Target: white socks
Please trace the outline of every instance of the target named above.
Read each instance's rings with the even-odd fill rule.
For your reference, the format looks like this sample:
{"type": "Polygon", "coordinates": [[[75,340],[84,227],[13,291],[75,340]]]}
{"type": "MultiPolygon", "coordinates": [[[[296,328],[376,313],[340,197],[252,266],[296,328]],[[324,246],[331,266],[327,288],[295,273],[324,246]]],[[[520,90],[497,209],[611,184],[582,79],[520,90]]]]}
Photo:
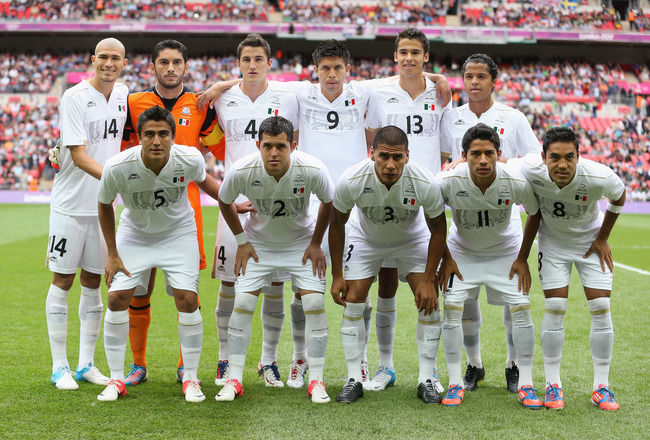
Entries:
{"type": "Polygon", "coordinates": [[[124,380],[124,369],[125,353],[129,330],[129,321],[128,310],[120,311],[111,311],[109,308],[106,313],[104,324],[104,341],[105,351],[110,372],[111,379],[124,380]]]}
{"type": "Polygon", "coordinates": [[[394,369],[393,360],[393,348],[395,327],[397,314],[396,309],[396,297],[390,298],[385,298],[377,297],[376,320],[375,324],[379,354],[379,364],[384,366],[390,369],[394,369]]]}
{"type": "Polygon", "coordinates": [[[590,343],[594,368],[594,375],[593,390],[597,389],[601,384],[608,385],[608,380],[612,354],[614,335],[610,309],[610,298],[603,297],[593,299],[587,302],[592,319],[591,322],[590,343]]]}
{"type": "Polygon", "coordinates": [[[468,362],[471,365],[479,368],[483,366],[481,356],[480,333],[482,322],[481,312],[478,299],[469,299],[463,304],[464,308],[462,318],[463,342],[468,362]]]}
{"type": "Polygon", "coordinates": [[[99,335],[103,310],[103,307],[100,288],[93,289],[82,286],[79,305],[80,333],[80,343],[79,360],[78,365],[83,368],[89,364],[94,362],[94,354],[96,345],[99,335]]]}
{"type": "Polygon", "coordinates": [[[198,308],[193,313],[178,312],[178,330],[180,345],[184,366],[184,374],[183,381],[193,380],[197,380],[197,374],[202,347],[203,327],[202,318],[198,308]]]}
{"type": "Polygon", "coordinates": [[[292,361],[296,363],[298,360],[307,361],[307,348],[305,344],[305,312],[304,314],[302,299],[298,298],[294,295],[290,305],[292,326],[291,326],[293,345],[294,343],[293,356],[292,361]]]}
{"type": "Polygon", "coordinates": [[[545,313],[542,324],[540,337],[542,346],[544,366],[547,383],[556,384],[561,388],[562,386],[560,376],[561,357],[564,339],[564,335],[563,320],[566,312],[568,300],[567,298],[554,297],[545,299],[545,313]]]}
{"type": "Polygon", "coordinates": [[[284,297],[283,293],[284,285],[276,286],[272,286],[261,289],[264,296],[261,311],[261,320],[263,328],[263,336],[261,360],[260,361],[263,365],[267,365],[271,364],[277,360],[277,353],[283,324],[285,315],[284,308],[284,297]]]}
{"type": "Polygon", "coordinates": [[[443,345],[448,368],[449,381],[449,385],[464,385],[461,366],[463,335],[462,323],[463,305],[445,302],[444,307],[444,323],[442,328],[443,340],[443,345]]]}
{"type": "Polygon", "coordinates": [[[217,306],[215,311],[217,327],[217,332],[219,344],[219,360],[229,360],[228,345],[228,326],[234,305],[235,299],[235,291],[234,286],[226,286],[221,282],[218,298],[217,306]]]}
{"type": "Polygon", "coordinates": [[[340,331],[343,349],[348,369],[348,378],[354,379],[355,381],[362,382],[361,370],[360,367],[362,356],[363,345],[366,335],[365,326],[363,320],[365,303],[351,303],[347,302],[345,307],[340,331]]]}
{"type": "Polygon", "coordinates": [[[46,301],[46,313],[47,325],[53,363],[52,368],[52,372],[56,371],[59,367],[69,367],[66,352],[67,326],[68,312],[67,297],[69,292],[61,289],[51,284],[48,293],[46,301]]]}
{"type": "Polygon", "coordinates": [[[416,337],[418,349],[419,361],[419,372],[418,383],[424,383],[433,377],[433,369],[437,367],[437,356],[442,328],[441,323],[441,315],[440,311],[435,311],[431,314],[425,316],[423,311],[418,313],[418,319],[416,337]]]}
{"type": "Polygon", "coordinates": [[[512,319],[512,334],[513,342],[517,351],[519,364],[519,380],[518,389],[525,385],[533,385],[532,373],[534,344],[534,328],[530,311],[530,304],[520,304],[522,305],[509,306],[512,319]]]}
{"type": "Polygon", "coordinates": [[[503,322],[505,327],[506,333],[507,351],[506,368],[510,368],[514,362],[516,366],[518,363],[518,357],[516,348],[514,344],[513,338],[512,327],[512,319],[510,311],[508,306],[504,306],[503,311],[503,322]]]}
{"type": "Polygon", "coordinates": [[[305,325],[305,340],[308,352],[309,374],[309,383],[313,380],[323,380],[326,352],[328,340],[328,325],[324,302],[324,295],[319,293],[310,293],[302,297],[304,312],[306,318],[305,325]]]}
{"type": "Polygon", "coordinates": [[[256,306],[257,300],[257,296],[247,293],[239,293],[236,297],[234,306],[228,328],[229,359],[230,373],[232,378],[237,379],[241,384],[243,377],[243,373],[247,351],[251,339],[252,325],[252,319],[256,306]]]}

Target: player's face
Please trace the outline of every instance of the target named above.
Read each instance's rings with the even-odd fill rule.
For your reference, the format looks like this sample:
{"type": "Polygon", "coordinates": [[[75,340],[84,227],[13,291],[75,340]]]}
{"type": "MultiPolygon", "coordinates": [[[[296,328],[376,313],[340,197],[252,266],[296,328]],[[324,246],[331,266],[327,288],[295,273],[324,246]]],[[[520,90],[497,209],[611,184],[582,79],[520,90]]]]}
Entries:
{"type": "Polygon", "coordinates": [[[408,77],[422,76],[424,63],[428,62],[429,58],[429,54],[424,52],[423,44],[418,40],[406,39],[402,39],[398,44],[398,48],[394,55],[394,60],[398,65],[400,72],[400,74],[408,77]]]}
{"type": "Polygon", "coordinates": [[[465,91],[467,92],[470,101],[482,101],[491,99],[492,90],[496,83],[496,78],[493,79],[490,74],[488,66],[483,63],[469,63],[466,67],[463,79],[465,91]]]}
{"type": "Polygon", "coordinates": [[[183,78],[189,67],[187,63],[183,59],[182,53],[176,49],[167,48],[160,51],[160,52],[155,62],[150,64],[150,69],[153,74],[155,74],[158,85],[168,89],[173,89],[182,84],[183,78]]]}
{"type": "Polygon", "coordinates": [[[409,155],[405,145],[390,145],[379,143],[372,151],[371,160],[374,161],[375,172],[379,180],[385,185],[389,187],[396,183],[401,176],[405,165],[409,159],[409,155]]]}
{"type": "Polygon", "coordinates": [[[120,76],[127,64],[123,48],[116,45],[106,44],[97,46],[96,52],[91,58],[93,67],[95,68],[95,76],[103,82],[115,82],[120,76]]]}
{"type": "Polygon", "coordinates": [[[350,68],[349,64],[346,65],[342,57],[325,57],[320,60],[317,69],[317,73],[323,94],[339,96],[342,91],[344,82],[350,68]]]}
{"type": "Polygon", "coordinates": [[[166,121],[146,121],[143,125],[139,135],[142,148],[142,157],[145,164],[163,161],[168,158],[174,139],[172,136],[171,128],[166,121]]]}
{"type": "Polygon", "coordinates": [[[266,76],[271,66],[271,60],[267,57],[266,53],[262,47],[254,47],[246,46],[242,48],[240,57],[237,61],[238,66],[240,69],[243,77],[243,81],[253,83],[266,80],[266,76]]]}
{"type": "Polygon", "coordinates": [[[278,179],[284,175],[289,168],[290,164],[290,157],[291,153],[296,147],[296,141],[290,143],[285,132],[275,136],[263,134],[261,141],[256,142],[257,146],[260,151],[262,159],[264,163],[265,169],[269,175],[278,179]]]}
{"type": "Polygon", "coordinates": [[[555,142],[548,146],[546,153],[542,152],[542,157],[548,169],[550,179],[560,188],[562,188],[570,183],[575,176],[579,156],[575,144],[568,142],[555,142]]]}
{"type": "Polygon", "coordinates": [[[491,141],[479,139],[476,139],[471,142],[467,153],[463,152],[463,158],[467,161],[470,172],[470,176],[475,183],[480,184],[491,182],[496,176],[496,164],[501,154],[495,147],[491,141]]]}

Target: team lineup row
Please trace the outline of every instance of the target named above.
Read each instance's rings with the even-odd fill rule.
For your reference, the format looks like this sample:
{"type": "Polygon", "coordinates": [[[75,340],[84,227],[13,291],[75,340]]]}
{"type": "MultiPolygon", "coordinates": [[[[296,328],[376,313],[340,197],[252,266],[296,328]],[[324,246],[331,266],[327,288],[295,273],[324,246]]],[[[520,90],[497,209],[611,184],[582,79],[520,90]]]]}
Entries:
{"type": "MultiPolygon", "coordinates": [[[[323,299],[326,258],[320,246],[331,216],[329,239],[335,301],[345,306],[341,335],[350,379],[336,399],[348,403],[363,395],[363,389],[380,390],[396,381],[392,355],[397,277],[410,283],[418,303],[419,397],[427,403],[460,404],[465,389],[473,389],[484,373],[480,355],[478,289],[486,284],[489,302],[503,305],[506,330],[510,333],[506,374],[508,386],[528,408],[563,407],[558,355],[547,371],[545,402],[538,399],[532,386],[533,327],[526,294],[531,282],[525,258],[514,258],[529,251],[538,223],[540,232],[563,242],[570,235],[579,249],[589,250],[589,273],[576,261],[592,311],[592,347],[595,372],[593,401],[604,409],[618,409],[607,383],[613,336],[609,306],[612,261],[606,239],[624,200],[624,185],[599,165],[595,182],[582,182],[582,165],[596,165],[578,158],[577,139],[562,131],[551,144],[571,145],[572,155],[561,150],[552,167],[522,114],[491,99],[498,68],[486,54],[468,57],[461,73],[471,102],[454,110],[437,93],[447,84],[441,76],[423,77],[422,66],[428,57],[428,40],[418,29],[408,28],[397,36],[394,58],[400,69],[399,78],[345,83],[350,52],[334,39],[321,43],[313,54],[320,84],[278,84],[265,80],[270,64],[270,47],[260,36],[251,34],[238,46],[237,57],[243,80],[217,84],[200,98],[182,86],[188,53],[182,44],[168,39],[153,48],[151,67],[158,83],[145,93],[129,95],[115,82],[125,64],[123,45],[114,39],[101,40],[93,57],[96,77],[67,91],[61,102],[61,167],[53,189],[48,266],[54,275],[46,306],[53,361],[52,383],[62,389],[76,389],[78,380],[108,385],[99,400],[113,400],[147,378],[145,351],[153,281],[149,268],[161,267],[178,306],[181,353],[177,371],[187,401],[204,400],[196,374],[203,330],[195,284],[193,246],[182,246],[183,258],[159,260],[153,249],[179,234],[201,233],[200,207],[189,186],[187,191],[197,221],[190,224],[180,212],[188,199],[182,195],[191,179],[216,199],[216,183],[194,168],[198,150],[170,146],[175,142],[225,155],[226,175],[219,196],[221,210],[212,277],[222,279],[216,313],[219,338],[219,360],[216,382],[224,385],[216,400],[232,400],[243,392],[241,378],[257,296],[264,292],[262,354],[258,370],[269,386],[283,386],[275,360],[283,318],[283,282],[291,279],[296,295],[291,303],[294,356],[287,385],[302,386],[309,371],[308,392],[314,402],[330,401],[322,379],[328,331],[323,299]],[[82,339],[77,374],[70,372],[66,354],[67,296],[77,269],[81,267],[81,305],[82,339]],[[105,323],[105,346],[111,374],[110,381],[94,367],[93,354],[101,323],[100,275],[104,270],[101,236],[92,203],[100,193],[99,217],[108,248],[107,283],[111,284],[105,323]],[[380,366],[374,378],[368,377],[366,354],[371,308],[366,292],[378,274],[377,324],[380,366]],[[437,373],[437,353],[441,332],[449,370],[449,389],[445,398],[437,373]],[[111,203],[118,191],[126,202],[116,237],[111,203]],[[142,146],[127,150],[107,162],[111,145],[131,146],[136,131],[142,146]],[[130,373],[124,378],[124,353],[128,336],[135,357],[130,373]],[[531,216],[524,237],[515,203],[523,203],[531,216]],[[483,276],[484,255],[497,256],[501,268],[483,276]],[[454,218],[447,247],[443,201],[452,208],[454,218]],[[596,201],[603,195],[611,200],[604,223],[596,201]],[[444,321],[437,300],[438,281],[446,292],[444,321]],[[532,185],[522,176],[527,165],[539,171],[532,185]],[[437,181],[433,176],[450,155],[455,160],[437,181]],[[463,379],[460,362],[463,341],[469,366],[463,379]],[[173,116],[150,116],[155,105],[166,108],[173,116]],[[537,185],[562,194],[533,195],[537,185]],[[535,152],[506,166],[495,163],[535,152]],[[344,232],[352,211],[349,235],[344,232]]],[[[553,253],[552,238],[539,265],[550,269],[543,287],[548,300],[541,336],[557,351],[563,313],[548,313],[566,306],[570,270],[565,250],[553,253]],[[550,328],[554,338],[544,338],[545,326],[550,328]]]]}

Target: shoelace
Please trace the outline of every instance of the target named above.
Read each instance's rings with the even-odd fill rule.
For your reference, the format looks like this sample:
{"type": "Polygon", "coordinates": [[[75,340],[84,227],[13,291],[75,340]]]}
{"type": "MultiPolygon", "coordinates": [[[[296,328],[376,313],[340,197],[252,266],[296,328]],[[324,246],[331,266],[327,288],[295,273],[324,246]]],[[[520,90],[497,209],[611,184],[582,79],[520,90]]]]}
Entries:
{"type": "Polygon", "coordinates": [[[603,399],[601,400],[605,400],[609,402],[614,402],[614,396],[612,392],[607,388],[601,388],[596,391],[602,396],[603,399]]]}
{"type": "Polygon", "coordinates": [[[456,398],[462,389],[460,385],[457,384],[449,388],[448,392],[451,396],[450,397],[456,398]]]}
{"type": "Polygon", "coordinates": [[[531,397],[535,395],[536,395],[537,390],[531,387],[523,387],[522,386],[521,391],[524,391],[526,393],[526,397],[531,397]]]}
{"type": "Polygon", "coordinates": [[[280,376],[278,368],[276,364],[273,364],[269,365],[264,365],[260,371],[261,374],[266,374],[267,370],[271,370],[273,375],[276,380],[280,380],[280,376]]]}
{"type": "Polygon", "coordinates": [[[558,387],[554,387],[550,382],[547,382],[548,387],[546,391],[547,397],[549,400],[553,400],[554,401],[559,399],[559,389],[558,387]]]}
{"type": "Polygon", "coordinates": [[[228,366],[228,364],[224,362],[219,362],[218,365],[218,371],[219,375],[217,375],[221,378],[223,378],[225,374],[225,372],[228,366]]]}

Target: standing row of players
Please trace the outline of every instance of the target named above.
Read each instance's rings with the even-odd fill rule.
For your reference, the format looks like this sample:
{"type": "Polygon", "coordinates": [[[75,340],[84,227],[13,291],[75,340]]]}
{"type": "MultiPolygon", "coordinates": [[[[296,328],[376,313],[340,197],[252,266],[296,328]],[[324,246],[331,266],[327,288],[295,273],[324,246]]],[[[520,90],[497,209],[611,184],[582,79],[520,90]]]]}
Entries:
{"type": "MultiPolygon", "coordinates": [[[[497,140],[501,157],[517,157],[539,149],[539,145],[522,114],[493,101],[492,94],[497,75],[496,66],[486,55],[476,55],[469,58],[463,66],[463,76],[470,99],[469,104],[454,110],[443,111],[443,106],[437,96],[436,84],[423,76],[422,67],[428,58],[428,40],[416,29],[406,29],[396,39],[395,61],[400,65],[400,77],[388,80],[344,83],[350,53],[340,43],[333,41],[322,43],[314,53],[314,61],[321,84],[298,84],[291,86],[266,81],[266,73],[270,67],[270,47],[260,36],[250,35],[239,45],[237,56],[243,78],[240,84],[216,85],[223,88],[234,86],[220,94],[216,103],[219,124],[225,135],[225,153],[227,176],[234,164],[235,160],[256,150],[254,146],[258,135],[260,144],[264,145],[258,126],[269,115],[283,115],[300,128],[300,150],[318,157],[325,163],[336,180],[351,165],[361,162],[367,156],[363,117],[367,110],[365,126],[372,132],[382,127],[395,126],[402,128],[396,135],[394,128],[387,130],[389,140],[383,144],[408,150],[408,157],[424,166],[424,173],[440,171],[440,164],[448,156],[458,157],[467,153],[459,153],[462,138],[468,128],[479,122],[487,122],[493,133],[498,133],[497,140]],[[400,138],[399,133],[405,134],[407,142],[395,142],[394,138],[400,138]],[[349,146],[344,149],[339,147],[344,139],[349,146]]],[[[464,334],[469,363],[464,380],[460,374],[460,349],[447,355],[448,361],[457,354],[459,361],[450,363],[450,387],[443,404],[459,404],[464,388],[474,389],[484,373],[480,357],[479,333],[480,319],[476,298],[478,291],[475,285],[459,296],[464,300],[445,308],[445,327],[441,329],[441,315],[431,295],[432,278],[435,274],[437,253],[445,249],[438,241],[431,248],[423,279],[409,262],[387,258],[375,258],[377,254],[372,246],[355,250],[352,242],[345,248],[348,268],[353,256],[362,267],[366,261],[379,261],[379,297],[377,303],[377,332],[380,349],[380,366],[373,380],[368,380],[365,356],[370,313],[367,291],[375,275],[368,276],[368,266],[358,272],[359,279],[350,278],[341,284],[343,248],[336,239],[332,252],[335,300],[347,304],[341,331],[350,379],[338,397],[339,401],[353,401],[363,394],[363,389],[380,390],[393,383],[396,377],[392,361],[392,343],[395,324],[395,295],[398,271],[404,275],[412,274],[410,283],[417,293],[418,303],[421,309],[418,323],[418,345],[420,353],[420,375],[418,394],[425,402],[440,402],[443,388],[439,383],[436,366],[437,348],[441,331],[451,333],[445,339],[445,348],[464,334]],[[457,312],[463,317],[463,311],[474,310],[473,317],[462,319],[463,323],[467,322],[473,326],[460,332],[460,319],[457,312]],[[417,289],[422,283],[423,289],[417,289]],[[344,289],[336,292],[343,285],[344,289]]],[[[225,221],[235,231],[240,232],[234,218],[225,218],[228,208],[223,205],[224,221],[219,221],[217,245],[215,249],[215,275],[223,280],[216,312],[220,343],[220,359],[216,381],[227,384],[217,396],[217,400],[231,400],[242,392],[241,377],[246,346],[240,342],[250,338],[250,320],[245,319],[260,292],[266,293],[262,316],[265,321],[263,351],[259,371],[269,386],[283,385],[276,363],[277,344],[284,316],[280,282],[287,280],[287,274],[278,272],[261,285],[250,284],[244,289],[252,289],[254,299],[235,291],[235,261],[247,261],[236,253],[246,247],[245,236],[253,242],[250,233],[235,236],[225,225],[225,221]],[[230,338],[235,339],[234,350],[227,350],[230,338]]],[[[86,236],[79,234],[65,236],[51,225],[50,242],[50,267],[55,274],[48,298],[48,323],[54,363],[52,381],[60,388],[69,389],[77,386],[69,369],[65,353],[65,339],[67,316],[67,294],[78,265],[82,267],[81,281],[83,291],[92,293],[82,295],[82,303],[92,297],[95,301],[91,308],[84,304],[83,315],[89,323],[84,337],[84,321],[82,317],[82,349],[86,353],[80,358],[76,379],[105,384],[109,381],[93,366],[92,356],[99,329],[101,313],[101,300],[99,296],[99,270],[94,266],[76,261],[63,271],[55,265],[68,251],[67,246],[75,241],[71,237],[86,236]],[[61,284],[61,277],[69,281],[69,285],[61,284]]],[[[294,358],[291,366],[288,385],[303,386],[303,377],[309,368],[309,393],[315,402],[329,401],[323,382],[322,370],[327,329],[313,319],[323,319],[322,295],[311,296],[309,292],[318,292],[314,285],[301,286],[300,282],[295,282],[294,289],[300,289],[292,303],[292,333],[294,337],[294,358]]],[[[170,42],[162,42],[163,49],[154,50],[152,69],[159,83],[149,93],[150,97],[159,99],[164,106],[180,114],[174,116],[179,134],[184,127],[202,127],[204,136],[209,134],[208,110],[200,110],[196,105],[196,95],[182,88],[182,76],[186,66],[186,52],[182,46],[164,47],[170,42]],[[178,97],[193,95],[192,104],[175,107],[178,97]],[[195,113],[206,115],[202,121],[195,121],[195,113]],[[160,58],[165,66],[159,66],[160,58]]],[[[509,305],[504,313],[506,327],[512,334],[506,373],[509,389],[517,390],[524,405],[534,407],[542,406],[532,387],[532,325],[529,308],[517,305],[511,318],[509,305]],[[514,332],[511,322],[515,319],[514,332]]],[[[91,86],[97,92],[102,85],[107,91],[103,99],[108,104],[113,99],[124,101],[127,97],[116,92],[123,87],[112,87],[125,64],[124,49],[118,41],[109,38],[98,45],[93,61],[97,71],[95,78],[76,87],[88,91],[91,86]]],[[[239,211],[254,210],[243,223],[245,228],[266,217],[270,224],[290,218],[295,219],[306,214],[302,211],[308,204],[300,194],[308,194],[305,187],[297,186],[292,188],[294,197],[273,199],[260,205],[260,199],[241,200],[239,211]]],[[[466,240],[460,240],[459,249],[471,249],[485,240],[484,236],[496,225],[506,224],[521,232],[521,225],[510,223],[499,217],[504,211],[493,213],[488,209],[474,210],[474,218],[468,212],[458,213],[462,227],[456,226],[456,230],[474,230],[473,236],[466,240]]],[[[413,185],[407,186],[401,204],[394,206],[373,205],[375,209],[359,210],[359,222],[364,223],[365,216],[369,216],[366,224],[386,225],[389,229],[405,222],[409,215],[408,203],[419,206],[413,185]]],[[[188,400],[203,400],[196,374],[197,358],[193,358],[191,368],[187,362],[179,361],[178,375],[188,400]]],[[[381,153],[375,138],[372,153],[375,167],[380,163],[389,163],[387,174],[394,181],[382,182],[377,167],[375,174],[387,189],[395,183],[402,182],[395,151],[381,153]]],[[[91,143],[85,138],[67,138],[63,129],[62,171],[83,169],[83,162],[73,161],[74,152],[82,147],[85,151],[91,143]]],[[[114,106],[118,112],[123,111],[122,119],[108,118],[103,114],[99,124],[92,120],[86,124],[94,136],[100,134],[99,125],[105,124],[104,140],[108,134],[119,139],[119,124],[127,118],[122,103],[114,106]]],[[[601,407],[616,406],[607,386],[607,375],[598,374],[593,397],[601,407]]],[[[109,362],[112,380],[104,393],[110,401],[125,392],[123,373],[119,369],[113,374],[113,363],[109,362]]],[[[589,301],[602,298],[608,304],[606,308],[597,308],[593,315],[595,319],[609,319],[610,325],[597,329],[608,328],[611,335],[611,320],[608,307],[611,279],[609,288],[590,296],[589,286],[585,288],[589,301]]],[[[549,382],[545,399],[549,407],[560,405],[552,402],[561,401],[561,384],[559,380],[559,356],[554,356],[558,369],[557,380],[549,382]]],[[[135,362],[125,382],[135,384],[146,380],[147,372],[142,343],[142,362],[135,362]]],[[[332,230],[339,232],[348,212],[344,207],[349,205],[352,199],[348,198],[340,208],[335,198],[332,230]]],[[[450,235],[449,252],[441,267],[442,277],[459,270],[450,262],[459,260],[450,235]]],[[[200,314],[190,319],[180,313],[194,313],[191,307],[179,306],[179,328],[200,324],[200,314]]],[[[137,196],[155,208],[169,202],[170,197],[156,197],[156,190],[137,196]]],[[[133,316],[134,312],[145,310],[146,325],[149,305],[135,302],[142,299],[135,295],[128,313],[133,316]]],[[[506,193],[506,189],[502,188],[499,200],[511,215],[511,203],[519,199],[506,193]]],[[[609,358],[605,352],[594,353],[594,359],[600,359],[600,372],[608,365],[612,352],[609,344],[609,358]]],[[[132,320],[123,318],[126,306],[118,319],[107,312],[106,323],[123,324],[132,320]]],[[[518,234],[508,235],[508,247],[501,242],[497,247],[502,254],[505,248],[511,249],[518,234]]],[[[580,210],[581,216],[574,213],[564,216],[573,220],[595,214],[592,210],[580,210]]],[[[320,206],[313,202],[310,209],[325,216],[328,208],[326,202],[320,206]]],[[[62,101],[62,121],[69,99],[75,95],[73,87],[62,101]]],[[[566,300],[566,288],[554,289],[560,292],[549,292],[549,300],[557,296],[566,300]]],[[[381,233],[378,237],[387,237],[400,243],[405,241],[399,234],[381,233]]],[[[264,187],[261,178],[249,183],[248,191],[264,187]]],[[[461,272],[449,283],[453,286],[463,282],[462,264],[458,263],[461,272]]],[[[77,124],[83,126],[84,114],[71,112],[71,119],[78,119],[77,124]]],[[[426,211],[430,216],[439,204],[425,204],[426,211]]],[[[440,219],[438,214],[434,223],[437,233],[433,235],[439,240],[440,219]]],[[[128,99],[129,111],[132,121],[134,104],[131,95],[128,99]]],[[[455,195],[469,198],[470,190],[460,190],[455,195]]],[[[369,186],[362,188],[368,198],[375,191],[369,186]]],[[[306,258],[323,263],[321,257],[310,254],[306,258]]],[[[613,197],[615,206],[622,205],[622,197],[613,197]]],[[[131,346],[134,347],[134,334],[139,330],[131,328],[131,346]]],[[[320,227],[312,239],[320,242],[320,227]]],[[[489,167],[481,166],[478,172],[484,175],[489,167]]],[[[321,201],[327,202],[326,192],[320,192],[321,201]]],[[[596,345],[606,351],[607,343],[591,344],[596,345]]],[[[185,349],[181,336],[181,353],[187,352],[187,343],[185,349]]],[[[193,142],[187,143],[195,146],[199,136],[195,135],[193,142]]],[[[234,191],[247,192],[241,189],[230,188],[230,195],[234,191]]],[[[321,274],[323,269],[320,265],[314,269],[321,274]]],[[[281,159],[274,159],[269,163],[282,163],[281,159]]],[[[109,298],[109,310],[119,312],[123,310],[112,309],[109,298]]],[[[386,196],[386,188],[377,193],[386,196]]],[[[140,340],[146,342],[146,330],[140,340]]],[[[283,136],[274,129],[273,136],[283,136]]],[[[57,210],[53,201],[53,218],[57,210]]],[[[479,285],[492,280],[479,280],[479,285]]],[[[589,185],[581,185],[581,191],[585,190],[589,185]]],[[[571,211],[563,207],[562,212],[567,213],[571,211]]],[[[84,216],[93,217],[88,210],[84,216]]],[[[77,105],[80,112],[86,107],[77,105]]],[[[458,212],[454,211],[455,225],[458,212]]],[[[295,184],[300,184],[300,178],[296,178],[295,184]]],[[[285,142],[292,143],[288,135],[285,142]]],[[[484,263],[473,262],[483,267],[484,263]]],[[[456,168],[465,170],[464,165],[456,168]]],[[[101,169],[94,176],[101,175],[101,169]]],[[[374,173],[366,173],[366,178],[374,173]]],[[[97,189],[97,181],[92,179],[97,189]]],[[[552,323],[557,327],[557,319],[552,323]]],[[[590,282],[583,281],[586,287],[590,282]]],[[[181,176],[174,176],[182,181],[181,176]]],[[[403,159],[407,154],[401,153],[403,159]]],[[[466,175],[464,181],[469,182],[466,175]]]]}

